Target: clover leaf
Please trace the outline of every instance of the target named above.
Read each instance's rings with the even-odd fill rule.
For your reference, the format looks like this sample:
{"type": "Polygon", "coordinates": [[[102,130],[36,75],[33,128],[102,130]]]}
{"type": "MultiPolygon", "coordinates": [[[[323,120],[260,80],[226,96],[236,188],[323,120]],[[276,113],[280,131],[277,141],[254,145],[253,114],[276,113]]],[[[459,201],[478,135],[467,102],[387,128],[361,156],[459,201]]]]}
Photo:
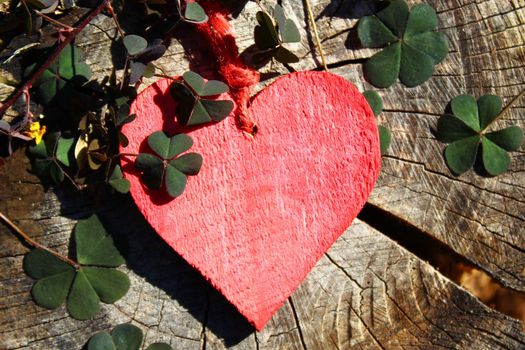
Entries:
{"type": "Polygon", "coordinates": [[[126,262],[115,246],[111,237],[107,233],[96,215],[93,215],[87,219],[78,222],[74,230],[77,263],[71,261],[65,262],[44,249],[34,249],[25,256],[23,263],[26,274],[37,280],[30,291],[37,305],[50,309],[54,309],[66,302],[69,314],[76,319],[83,320],[91,318],[97,314],[100,309],[100,301],[107,303],[114,303],[126,294],[130,286],[130,281],[126,274],[113,268],[121,265],[126,262]]]}
{"type": "Polygon", "coordinates": [[[200,75],[191,71],[184,73],[181,80],[177,80],[172,83],[170,89],[172,95],[177,103],[176,110],[177,122],[182,126],[191,126],[211,122],[211,121],[220,122],[230,114],[234,107],[234,103],[229,100],[218,100],[213,97],[229,91],[228,85],[220,81],[212,80],[205,81],[200,75]]]}
{"type": "MultiPolygon", "coordinates": [[[[111,333],[105,332],[99,332],[91,337],[88,343],[87,350],[139,350],[143,340],[143,333],[141,329],[129,323],[126,323],[115,326],[111,333]]],[[[165,343],[153,343],[144,350],[173,350],[169,344],[165,343]]]]}
{"type": "Polygon", "coordinates": [[[283,8],[277,3],[273,10],[273,18],[266,11],[259,11],[256,15],[256,19],[258,24],[254,29],[254,36],[255,44],[259,52],[253,56],[254,63],[257,64],[268,61],[273,58],[282,63],[294,63],[299,61],[299,57],[283,46],[283,44],[300,42],[301,38],[299,30],[294,21],[285,16],[283,8]]]}
{"type": "MultiPolygon", "coordinates": [[[[91,71],[89,67],[83,60],[83,52],[77,47],[73,45],[68,45],[62,51],[59,56],[43,73],[34,83],[39,101],[45,105],[51,103],[60,92],[70,93],[87,82],[91,77],[91,71]]],[[[24,74],[27,77],[40,67],[38,63],[34,63],[27,67],[24,74]]]]}
{"type": "MultiPolygon", "coordinates": [[[[377,92],[371,90],[367,90],[363,94],[370,106],[374,115],[377,116],[382,111],[383,107],[383,103],[381,98],[377,92]]],[[[380,144],[380,150],[382,155],[385,154],[391,143],[391,134],[389,129],[381,125],[378,125],[378,129],[380,144]]]]}
{"type": "Polygon", "coordinates": [[[199,23],[203,23],[208,21],[208,17],[205,12],[203,8],[196,2],[187,2],[185,7],[184,14],[182,17],[183,20],[187,22],[199,24],[199,23]]]}
{"type": "Polygon", "coordinates": [[[33,169],[39,176],[48,176],[57,184],[62,183],[65,177],[64,172],[64,167],[69,167],[74,163],[74,158],[72,154],[73,146],[75,140],[72,138],[61,137],[59,133],[53,133],[48,135],[45,141],[29,147],[29,154],[34,155],[33,169]]]}
{"type": "Polygon", "coordinates": [[[121,193],[128,193],[130,189],[130,184],[129,180],[125,179],[123,175],[121,167],[117,165],[114,170],[112,174],[108,180],[109,185],[110,185],[117,191],[121,193]]]}
{"type": "Polygon", "coordinates": [[[501,130],[489,132],[486,130],[501,116],[502,100],[497,96],[488,94],[481,97],[476,101],[472,95],[459,95],[450,102],[453,115],[443,115],[438,122],[438,136],[441,141],[450,144],[445,149],[444,154],[446,162],[453,173],[459,175],[470,169],[478,158],[478,151],[481,147],[481,162],[489,175],[496,176],[506,172],[510,163],[510,158],[507,152],[516,151],[523,142],[523,130],[517,126],[511,126],[501,130]]]}
{"type": "Polygon", "coordinates": [[[53,13],[57,8],[59,4],[59,0],[26,0],[25,3],[34,9],[41,13],[47,14],[49,13],[53,13]]]}
{"type": "Polygon", "coordinates": [[[445,58],[448,52],[448,39],[444,34],[433,31],[437,26],[438,20],[433,8],[426,4],[415,5],[409,12],[408,6],[404,0],[394,0],[385,8],[373,16],[367,16],[360,19],[358,26],[358,35],[363,46],[371,48],[386,47],[371,57],[365,64],[364,69],[366,77],[373,85],[384,88],[388,87],[393,84],[398,77],[402,83],[409,87],[420,85],[432,76],[435,66],[445,58]]]}
{"type": "Polygon", "coordinates": [[[154,190],[162,188],[164,186],[169,196],[173,198],[180,196],[183,192],[186,186],[187,180],[187,176],[197,175],[202,165],[202,155],[195,153],[188,153],[181,155],[193,146],[193,140],[188,136],[184,134],[180,134],[170,137],[166,136],[165,132],[159,131],[150,135],[147,140],[149,147],[153,153],[141,153],[137,156],[135,164],[137,168],[142,171],[142,182],[149,188],[154,190]]]}
{"type": "Polygon", "coordinates": [[[130,74],[129,83],[134,84],[144,76],[149,78],[155,74],[155,67],[151,62],[163,56],[167,49],[162,39],[155,39],[148,43],[143,37],[133,34],[124,36],[123,43],[127,51],[130,64],[130,74]]]}

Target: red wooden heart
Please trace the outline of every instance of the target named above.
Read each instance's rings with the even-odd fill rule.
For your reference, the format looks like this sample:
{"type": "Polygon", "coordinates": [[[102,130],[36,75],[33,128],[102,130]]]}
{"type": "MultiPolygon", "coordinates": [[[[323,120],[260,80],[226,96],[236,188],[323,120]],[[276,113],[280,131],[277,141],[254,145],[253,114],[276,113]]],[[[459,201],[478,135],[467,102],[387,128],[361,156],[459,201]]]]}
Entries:
{"type": "MultiPolygon", "coordinates": [[[[233,119],[229,117],[223,122],[191,132],[196,146],[191,150],[202,154],[204,161],[200,174],[189,178],[185,193],[168,203],[162,197],[145,189],[132,165],[124,165],[126,176],[131,182],[131,193],[139,209],[159,235],[178,253],[205,276],[259,331],[292,293],[320,258],[351,223],[365,203],[379,173],[380,157],[378,134],[375,119],[365,99],[351,83],[336,75],[322,72],[299,72],[282,77],[260,92],[253,100],[249,112],[260,128],[253,139],[238,130],[233,119]]],[[[134,122],[126,126],[124,132],[131,141],[125,152],[138,153],[146,137],[159,129],[171,134],[177,129],[174,120],[175,103],[168,92],[169,80],[161,80],[144,90],[133,103],[132,112],[138,116],[134,122]]]]}

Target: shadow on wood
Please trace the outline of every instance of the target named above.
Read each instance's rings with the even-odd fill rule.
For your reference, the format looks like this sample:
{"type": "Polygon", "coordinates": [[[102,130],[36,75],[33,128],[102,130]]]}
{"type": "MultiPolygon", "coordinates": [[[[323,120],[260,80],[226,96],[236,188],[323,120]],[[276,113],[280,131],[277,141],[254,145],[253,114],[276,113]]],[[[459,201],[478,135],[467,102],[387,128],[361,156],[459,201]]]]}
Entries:
{"type": "Polygon", "coordinates": [[[130,197],[126,196],[118,199],[114,198],[108,206],[116,209],[101,213],[99,215],[106,228],[113,236],[117,245],[126,257],[128,268],[152,285],[161,289],[188,311],[203,325],[203,329],[208,328],[218,337],[222,338],[227,346],[235,345],[253,333],[253,328],[241,314],[196,271],[167,245],[153,230],[134,205],[130,197]]]}

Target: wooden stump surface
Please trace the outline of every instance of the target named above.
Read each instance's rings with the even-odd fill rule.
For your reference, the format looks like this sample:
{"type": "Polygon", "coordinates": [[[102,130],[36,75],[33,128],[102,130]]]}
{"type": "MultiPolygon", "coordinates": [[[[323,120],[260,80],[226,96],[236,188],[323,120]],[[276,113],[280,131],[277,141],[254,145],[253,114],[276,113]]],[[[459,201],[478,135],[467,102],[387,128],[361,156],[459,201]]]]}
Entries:
{"type": "MultiPolygon", "coordinates": [[[[333,246],[262,332],[256,333],[216,291],[156,236],[127,196],[107,195],[95,197],[85,194],[73,197],[58,190],[43,187],[38,178],[28,172],[30,165],[23,152],[17,151],[0,169],[0,210],[40,242],[63,252],[67,251],[69,234],[77,219],[94,212],[98,213],[129,261],[125,269],[132,283],[129,293],[114,305],[104,305],[100,314],[92,321],[77,321],[67,316],[64,306],[52,312],[36,306],[28,293],[33,281],[22,272],[22,258],[28,250],[4,226],[0,226],[0,349],[81,349],[94,332],[109,329],[118,323],[130,321],[144,330],[146,342],[167,341],[176,349],[347,349],[351,348],[390,349],[520,349],[525,347],[525,337],[520,322],[490,308],[421,259],[370,225],[358,219],[333,246]]],[[[434,0],[428,2],[437,10],[441,29],[450,39],[450,54],[437,68],[435,75],[423,85],[409,89],[397,83],[390,88],[380,91],[385,107],[378,120],[392,130],[392,145],[385,156],[379,180],[369,200],[370,205],[400,219],[423,234],[430,235],[510,289],[525,292],[525,148],[511,154],[512,162],[509,172],[494,178],[487,178],[470,171],[459,177],[452,177],[442,158],[444,145],[435,139],[434,132],[438,118],[453,97],[464,92],[478,96],[488,93],[500,95],[506,104],[524,88],[525,46],[525,4],[519,0],[503,1],[434,0]]],[[[373,88],[363,79],[362,62],[375,51],[358,47],[355,26],[365,1],[333,0],[311,0],[331,70],[353,82],[361,91],[373,88]]],[[[112,65],[110,54],[111,42],[101,29],[114,34],[113,21],[100,15],[95,26],[89,26],[77,40],[98,78],[110,72],[112,65]]],[[[282,0],[284,9],[303,29],[303,41],[292,48],[304,58],[291,69],[302,70],[320,68],[302,0],[282,0]]],[[[157,62],[168,74],[178,75],[186,70],[205,56],[206,48],[198,42],[189,47],[183,39],[182,44],[174,41],[166,55],[157,62]]],[[[232,22],[241,51],[253,44],[252,32],[255,21],[256,3],[249,2],[232,22]]],[[[520,100],[497,126],[515,124],[525,128],[525,100],[520,100]]],[[[264,67],[260,89],[276,77],[289,71],[287,67],[275,64],[264,67]]],[[[15,63],[10,72],[19,72],[15,63]]]]}

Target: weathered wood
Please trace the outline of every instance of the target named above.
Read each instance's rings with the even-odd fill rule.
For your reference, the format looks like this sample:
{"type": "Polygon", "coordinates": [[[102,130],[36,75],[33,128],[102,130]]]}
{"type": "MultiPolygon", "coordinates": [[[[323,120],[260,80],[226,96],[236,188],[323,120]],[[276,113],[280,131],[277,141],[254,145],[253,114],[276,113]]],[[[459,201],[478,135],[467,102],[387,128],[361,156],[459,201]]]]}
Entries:
{"type": "Polygon", "coordinates": [[[70,198],[44,190],[36,178],[25,171],[29,163],[20,152],[8,160],[0,176],[0,210],[6,213],[33,237],[47,245],[64,252],[67,248],[70,232],[77,219],[93,211],[97,212],[124,252],[128,261],[126,270],[132,282],[129,294],[114,305],[104,305],[101,314],[91,321],[77,321],[67,316],[64,306],[52,312],[36,306],[31,300],[29,292],[32,280],[21,272],[23,255],[27,250],[4,226],[0,227],[2,254],[0,258],[0,349],[80,349],[95,331],[112,328],[117,323],[131,321],[145,331],[147,342],[167,341],[177,349],[220,349],[229,346],[234,349],[282,349],[413,348],[491,349],[496,348],[516,349],[525,345],[519,322],[486,307],[469,294],[445,278],[430,266],[362,222],[356,221],[321,260],[289,300],[275,315],[264,330],[257,334],[223,297],[214,290],[155,234],[138,212],[128,197],[120,196],[94,199],[70,198]],[[67,208],[64,216],[59,216],[61,207],[67,208]]]}
{"type": "MultiPolygon", "coordinates": [[[[32,281],[21,272],[22,254],[27,251],[1,225],[0,282],[0,348],[81,348],[92,333],[130,320],[145,329],[147,341],[165,340],[182,349],[231,347],[239,349],[262,348],[270,349],[401,348],[516,349],[525,347],[523,334],[518,323],[486,307],[431,267],[362,222],[353,225],[318,264],[288,302],[275,315],[263,332],[256,334],[222,297],[157,238],[130,202],[124,198],[91,200],[69,199],[59,192],[60,202],[51,191],[44,192],[38,180],[19,166],[28,162],[18,153],[0,170],[0,209],[43,243],[65,252],[70,231],[76,219],[92,211],[98,211],[127,253],[132,291],[114,306],[106,306],[94,321],[81,322],[68,318],[63,308],[58,311],[43,310],[32,303],[28,292],[32,281]]],[[[383,168],[370,202],[400,217],[443,242],[508,286],[525,291],[525,244],[523,239],[525,215],[525,152],[513,152],[510,172],[495,178],[485,178],[470,172],[457,178],[450,175],[442,156],[444,145],[435,140],[433,133],[438,118],[452,97],[465,92],[477,95],[492,93],[502,96],[507,102],[525,86],[522,78],[525,59],[525,24],[524,5],[520,0],[502,1],[433,0],[428,2],[437,9],[441,27],[451,40],[451,52],[430,80],[419,87],[408,89],[398,84],[380,92],[386,107],[378,119],[392,129],[393,143],[383,161],[383,168]]],[[[329,63],[339,67],[331,70],[348,78],[362,90],[372,88],[363,79],[360,60],[373,54],[373,50],[359,48],[355,39],[356,5],[365,1],[333,0],[310,0],[318,17],[317,21],[329,63]]],[[[87,52],[88,61],[99,78],[111,72],[110,41],[99,28],[92,26],[77,41],[87,52]]],[[[191,44],[174,42],[158,64],[169,74],[180,74],[188,68],[185,47],[192,55],[192,62],[206,62],[206,49],[200,41],[192,40],[191,44]]],[[[256,3],[248,2],[244,10],[233,22],[240,48],[251,46],[256,3]]],[[[300,70],[320,67],[311,37],[304,35],[303,42],[294,47],[305,57],[293,68],[300,70]]],[[[285,9],[297,23],[306,23],[302,0],[283,0],[285,9]]],[[[524,125],[524,101],[520,101],[500,123],[524,125]]],[[[278,64],[264,67],[265,78],[260,87],[272,81],[274,76],[288,72],[286,68],[278,64]]],[[[111,20],[101,15],[95,24],[113,34],[111,20]]],[[[200,65],[207,70],[214,70],[211,65],[200,65]]],[[[18,75],[20,70],[15,66],[11,71],[18,75]]]]}

